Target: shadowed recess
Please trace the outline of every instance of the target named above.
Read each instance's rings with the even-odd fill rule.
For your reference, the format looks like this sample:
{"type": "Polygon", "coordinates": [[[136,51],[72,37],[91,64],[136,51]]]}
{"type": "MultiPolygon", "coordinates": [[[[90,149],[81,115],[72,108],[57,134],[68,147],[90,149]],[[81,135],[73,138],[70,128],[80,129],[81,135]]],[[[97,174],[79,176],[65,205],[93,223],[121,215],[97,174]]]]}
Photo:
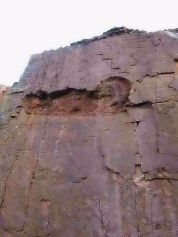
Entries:
{"type": "Polygon", "coordinates": [[[36,94],[29,94],[24,98],[23,103],[23,107],[27,114],[32,114],[55,115],[70,115],[74,114],[79,115],[94,115],[98,113],[116,113],[122,111],[125,104],[128,100],[129,93],[131,88],[131,83],[126,79],[117,77],[113,77],[104,81],[92,91],[89,91],[85,89],[66,88],[66,89],[59,91],[54,91],[48,94],[47,92],[39,90],[36,94]]]}

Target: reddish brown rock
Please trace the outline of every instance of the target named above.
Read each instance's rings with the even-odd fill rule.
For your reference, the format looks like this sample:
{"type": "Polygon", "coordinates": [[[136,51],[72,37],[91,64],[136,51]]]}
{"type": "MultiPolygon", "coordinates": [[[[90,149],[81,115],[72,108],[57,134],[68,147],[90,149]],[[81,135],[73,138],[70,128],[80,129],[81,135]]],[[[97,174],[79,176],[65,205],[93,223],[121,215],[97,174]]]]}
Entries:
{"type": "Polygon", "coordinates": [[[10,88],[0,87],[0,236],[5,237],[136,237],[178,237],[178,102],[178,79],[177,70],[178,48],[178,38],[176,30],[149,33],[136,31],[123,28],[114,28],[101,36],[75,43],[68,47],[49,51],[32,57],[20,81],[10,88]]]}

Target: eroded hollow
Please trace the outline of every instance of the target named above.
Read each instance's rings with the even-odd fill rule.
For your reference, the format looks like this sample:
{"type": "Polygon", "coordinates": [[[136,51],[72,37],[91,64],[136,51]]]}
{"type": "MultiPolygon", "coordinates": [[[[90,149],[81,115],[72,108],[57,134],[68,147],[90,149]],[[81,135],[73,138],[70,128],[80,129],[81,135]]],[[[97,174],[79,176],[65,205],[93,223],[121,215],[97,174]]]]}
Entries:
{"type": "Polygon", "coordinates": [[[74,114],[79,115],[94,115],[98,113],[117,113],[123,110],[126,102],[128,101],[128,99],[131,87],[131,83],[126,79],[117,77],[113,77],[106,80],[100,83],[93,91],[89,91],[85,89],[66,88],[65,90],[57,91],[48,94],[47,92],[43,91],[39,91],[35,94],[30,94],[25,97],[23,101],[23,107],[27,114],[57,115],[70,115],[74,114]]]}

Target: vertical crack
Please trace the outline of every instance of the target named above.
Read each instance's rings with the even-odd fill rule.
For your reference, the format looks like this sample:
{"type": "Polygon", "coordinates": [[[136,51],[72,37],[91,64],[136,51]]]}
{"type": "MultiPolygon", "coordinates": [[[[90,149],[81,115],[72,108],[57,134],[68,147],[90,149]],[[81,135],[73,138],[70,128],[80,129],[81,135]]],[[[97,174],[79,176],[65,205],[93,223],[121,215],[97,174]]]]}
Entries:
{"type": "Polygon", "coordinates": [[[154,237],[154,228],[153,219],[153,215],[152,202],[151,197],[150,199],[150,217],[152,232],[152,236],[154,237]]]}
{"type": "MultiPolygon", "coordinates": [[[[157,153],[159,153],[159,141],[158,143],[159,136],[158,125],[156,117],[156,104],[153,108],[154,112],[155,124],[156,131],[157,141],[157,146],[156,144],[157,149],[156,154],[155,154],[156,156],[156,160],[157,158],[157,153]]],[[[158,78],[161,78],[160,74],[158,72],[158,67],[157,52],[157,43],[156,45],[151,37],[150,39],[153,45],[154,49],[155,57],[156,69],[156,73],[158,78]]],[[[158,80],[156,80],[156,92],[155,90],[156,95],[156,99],[155,103],[157,103],[158,99],[158,80]]],[[[156,33],[156,36],[157,40],[161,41],[160,40],[158,36],[158,33],[156,33]]]]}
{"type": "MultiPolygon", "coordinates": [[[[139,156],[141,160],[141,153],[140,155],[139,145],[137,137],[138,135],[138,131],[137,131],[139,124],[141,121],[136,121],[135,124],[135,133],[136,137],[135,135],[135,140],[137,147],[137,153],[139,156]]],[[[140,163],[141,163],[141,162],[140,161],[140,163]]]]}
{"type": "Polygon", "coordinates": [[[102,141],[102,131],[99,131],[98,141],[98,145],[99,155],[102,159],[103,165],[103,167],[105,167],[105,163],[104,154],[102,148],[101,139],[102,141]]]}
{"type": "MultiPolygon", "coordinates": [[[[18,151],[18,154],[15,155],[16,158],[14,160],[11,167],[9,172],[7,176],[6,183],[5,181],[4,193],[4,197],[3,197],[1,202],[0,204],[0,208],[2,208],[4,203],[7,192],[7,189],[9,181],[10,178],[13,170],[15,166],[19,156],[19,152],[22,151],[23,151],[25,144],[27,140],[28,136],[26,134],[26,136],[23,143],[21,147],[18,151]]],[[[31,124],[29,129],[28,132],[30,132],[32,128],[32,124],[31,124]]]]}
{"type": "Polygon", "coordinates": [[[103,237],[107,237],[106,229],[107,227],[104,222],[104,220],[102,216],[101,203],[100,196],[98,199],[99,216],[100,222],[101,224],[101,228],[103,233],[103,237]]]}
{"type": "Polygon", "coordinates": [[[140,237],[141,236],[139,224],[138,208],[137,207],[137,191],[136,186],[134,183],[135,193],[135,209],[136,221],[137,225],[136,228],[137,226],[138,237],[140,237]]]}
{"type": "MultiPolygon", "coordinates": [[[[137,151],[136,155],[138,155],[140,160],[139,162],[141,166],[141,157],[142,159],[139,147],[138,136],[138,131],[137,130],[140,123],[141,122],[143,122],[135,119],[136,120],[130,123],[135,124],[135,129],[134,127],[135,134],[134,138],[135,136],[135,142],[137,147],[137,151]]],[[[126,108],[126,111],[130,119],[131,119],[130,115],[128,111],[128,108],[126,108]]]]}
{"type": "MultiPolygon", "coordinates": [[[[26,211],[26,217],[24,221],[22,231],[26,228],[25,227],[28,217],[29,208],[30,200],[30,196],[32,188],[35,178],[35,176],[38,164],[39,158],[40,148],[40,144],[39,147],[36,157],[34,169],[32,173],[30,184],[29,188],[28,197],[26,211]]],[[[44,140],[46,131],[47,119],[47,118],[46,116],[43,128],[43,132],[42,141],[44,140]]]]}

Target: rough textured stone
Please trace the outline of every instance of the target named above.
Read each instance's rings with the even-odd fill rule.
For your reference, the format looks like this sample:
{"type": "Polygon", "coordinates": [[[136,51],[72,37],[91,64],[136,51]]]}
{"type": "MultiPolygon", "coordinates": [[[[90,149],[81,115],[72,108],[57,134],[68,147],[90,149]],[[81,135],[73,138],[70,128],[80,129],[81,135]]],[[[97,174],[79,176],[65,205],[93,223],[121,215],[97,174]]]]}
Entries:
{"type": "Polygon", "coordinates": [[[0,87],[0,236],[5,237],[125,237],[178,237],[178,101],[178,39],[177,30],[149,33],[130,30],[122,27],[112,29],[101,36],[75,43],[72,46],[49,51],[31,57],[29,64],[19,82],[14,84],[11,88],[0,87]]]}

